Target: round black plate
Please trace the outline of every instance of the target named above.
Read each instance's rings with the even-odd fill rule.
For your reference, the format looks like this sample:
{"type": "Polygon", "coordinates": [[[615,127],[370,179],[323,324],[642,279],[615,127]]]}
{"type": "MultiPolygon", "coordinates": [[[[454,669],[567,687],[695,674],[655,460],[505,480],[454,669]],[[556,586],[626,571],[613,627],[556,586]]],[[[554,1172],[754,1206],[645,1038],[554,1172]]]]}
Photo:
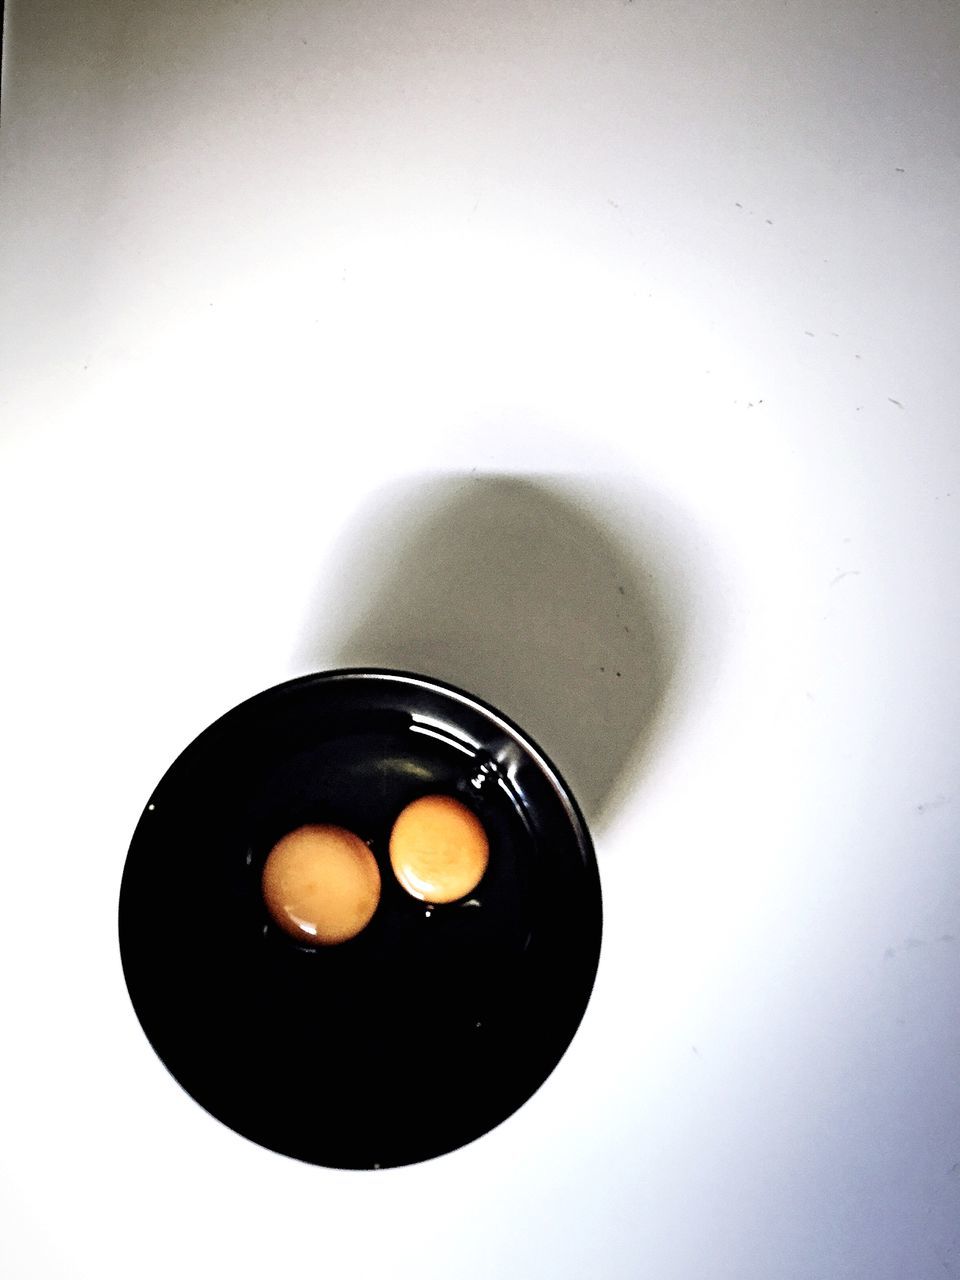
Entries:
{"type": "Polygon", "coordinates": [[[167,1068],[194,1099],[237,1132],[275,1151],[340,1169],[406,1165],[445,1153],[491,1130],[526,1101],[556,1066],[582,1019],[596,973],[602,929],[599,878],[587,828],[565,784],[539,749],[505,718],[468,694],[419,676],[377,671],[336,671],[289,682],[252,697],[206,729],[169,769],[144,811],[131,843],[119,895],[120,952],[129,993],[145,1033],[167,1068]],[[259,891],[263,861],[279,836],[308,821],[344,825],[367,841],[379,864],[383,885],[380,904],[369,926],[350,942],[327,948],[301,947],[271,923],[259,891]],[[490,838],[490,867],[474,893],[462,903],[431,907],[408,896],[392,873],[386,849],[391,826],[404,806],[420,795],[452,793],[477,812],[490,838]]]}

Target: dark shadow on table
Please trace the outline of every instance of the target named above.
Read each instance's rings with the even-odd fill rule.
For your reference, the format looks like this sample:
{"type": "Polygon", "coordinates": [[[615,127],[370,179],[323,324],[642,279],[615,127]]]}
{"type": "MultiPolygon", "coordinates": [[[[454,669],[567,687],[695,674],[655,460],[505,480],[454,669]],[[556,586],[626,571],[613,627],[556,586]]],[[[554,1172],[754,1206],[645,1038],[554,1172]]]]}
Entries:
{"type": "Polygon", "coordinates": [[[377,494],[338,547],[339,581],[316,601],[300,659],[306,667],[371,666],[405,669],[446,680],[491,702],[525,729],[554,761],[571,786],[592,826],[608,819],[618,796],[653,750],[689,633],[690,602],[684,594],[684,565],[677,560],[677,516],[651,497],[648,510],[639,494],[618,502],[633,517],[627,532],[608,491],[566,478],[489,475],[443,476],[403,482],[377,494]]]}

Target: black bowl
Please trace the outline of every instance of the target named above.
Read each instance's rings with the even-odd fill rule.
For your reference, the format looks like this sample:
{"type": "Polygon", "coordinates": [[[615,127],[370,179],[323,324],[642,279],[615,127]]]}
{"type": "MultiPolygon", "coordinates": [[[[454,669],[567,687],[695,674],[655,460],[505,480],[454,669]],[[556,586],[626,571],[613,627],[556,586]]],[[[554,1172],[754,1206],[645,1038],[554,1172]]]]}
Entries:
{"type": "Polygon", "coordinates": [[[558,1063],[583,1017],[597,969],[601,934],[600,883],[587,826],[565,783],[538,747],[504,716],[466,693],[424,677],[388,671],[348,670],[317,674],[269,689],[231,710],[202,733],[171,766],[151,798],[133,836],[122,879],[119,909],[120,952],[130,997],[147,1037],[168,1069],[194,1099],[235,1131],[275,1151],[334,1168],[373,1168],[403,1165],[442,1154],[487,1133],[529,1099],[558,1063]],[[371,924],[350,942],[330,947],[303,947],[272,924],[259,889],[264,859],[281,835],[309,821],[339,824],[363,837],[377,858],[384,887],[371,924]],[[406,803],[436,791],[456,796],[476,812],[490,837],[490,863],[481,883],[465,901],[433,907],[406,894],[393,875],[386,849],[392,824],[406,803]]]}

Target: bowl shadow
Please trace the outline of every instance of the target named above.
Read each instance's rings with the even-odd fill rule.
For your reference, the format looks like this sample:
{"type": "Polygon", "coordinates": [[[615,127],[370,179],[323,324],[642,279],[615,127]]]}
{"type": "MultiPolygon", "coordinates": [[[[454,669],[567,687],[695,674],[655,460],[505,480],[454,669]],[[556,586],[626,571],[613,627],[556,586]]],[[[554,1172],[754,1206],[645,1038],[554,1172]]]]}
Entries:
{"type": "Polygon", "coordinates": [[[646,764],[678,709],[677,689],[694,624],[686,551],[690,532],[659,496],[567,477],[474,474],[437,476],[398,483],[376,494],[335,549],[336,574],[310,609],[298,658],[305,668],[371,666],[412,671],[447,681],[493,704],[528,732],[560,769],[593,828],[603,827],[646,764]]]}

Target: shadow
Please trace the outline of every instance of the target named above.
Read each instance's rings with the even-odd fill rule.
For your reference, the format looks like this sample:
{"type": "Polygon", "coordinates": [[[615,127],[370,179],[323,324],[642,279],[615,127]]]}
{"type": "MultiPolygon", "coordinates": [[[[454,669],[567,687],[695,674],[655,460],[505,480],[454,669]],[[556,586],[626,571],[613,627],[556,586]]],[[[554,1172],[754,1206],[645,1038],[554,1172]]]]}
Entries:
{"type": "Polygon", "coordinates": [[[378,493],[334,552],[339,581],[316,601],[300,660],[306,669],[342,666],[378,666],[408,670],[446,680],[492,703],[528,731],[560,768],[594,828],[608,819],[632,774],[647,761],[667,721],[666,709],[691,628],[674,519],[663,507],[607,486],[602,493],[569,478],[453,475],[401,483],[378,493]],[[638,508],[645,523],[635,527],[638,508]]]}

